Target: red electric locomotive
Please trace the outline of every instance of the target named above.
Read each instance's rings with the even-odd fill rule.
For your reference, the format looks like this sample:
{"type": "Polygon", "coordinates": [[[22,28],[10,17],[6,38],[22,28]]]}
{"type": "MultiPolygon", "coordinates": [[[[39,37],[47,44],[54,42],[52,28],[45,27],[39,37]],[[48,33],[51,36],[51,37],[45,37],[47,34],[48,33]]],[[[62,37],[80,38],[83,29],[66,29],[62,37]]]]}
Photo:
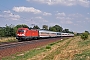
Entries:
{"type": "Polygon", "coordinates": [[[20,28],[17,30],[17,34],[16,39],[18,39],[18,41],[26,40],[33,39],[38,39],[39,33],[40,32],[36,29],[32,29],[24,28],[20,28]]]}

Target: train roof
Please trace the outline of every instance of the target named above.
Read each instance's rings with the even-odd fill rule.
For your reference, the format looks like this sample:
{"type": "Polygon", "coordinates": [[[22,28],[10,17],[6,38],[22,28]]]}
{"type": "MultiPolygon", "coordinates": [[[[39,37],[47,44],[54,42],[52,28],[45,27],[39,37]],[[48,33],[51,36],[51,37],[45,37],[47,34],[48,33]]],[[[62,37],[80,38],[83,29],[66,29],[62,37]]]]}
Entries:
{"type": "Polygon", "coordinates": [[[41,32],[51,32],[53,31],[43,30],[38,30],[41,32]]]}
{"type": "Polygon", "coordinates": [[[45,30],[39,30],[39,32],[43,32],[52,33],[60,33],[62,32],[57,32],[45,30]]]}

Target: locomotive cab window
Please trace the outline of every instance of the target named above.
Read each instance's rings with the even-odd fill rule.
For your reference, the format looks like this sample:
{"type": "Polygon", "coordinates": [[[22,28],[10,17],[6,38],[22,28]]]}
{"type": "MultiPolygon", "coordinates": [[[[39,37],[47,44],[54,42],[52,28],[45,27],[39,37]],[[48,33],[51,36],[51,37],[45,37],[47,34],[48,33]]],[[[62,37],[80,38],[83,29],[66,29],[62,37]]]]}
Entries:
{"type": "Polygon", "coordinates": [[[22,32],[23,34],[24,30],[18,30],[18,32],[22,32]]]}

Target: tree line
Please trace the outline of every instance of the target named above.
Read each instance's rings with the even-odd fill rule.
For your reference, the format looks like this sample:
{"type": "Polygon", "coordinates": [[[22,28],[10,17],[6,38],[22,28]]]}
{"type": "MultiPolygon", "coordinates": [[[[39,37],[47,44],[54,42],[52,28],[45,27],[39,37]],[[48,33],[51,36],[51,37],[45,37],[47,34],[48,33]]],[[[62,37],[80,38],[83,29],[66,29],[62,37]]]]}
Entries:
{"type": "MultiPolygon", "coordinates": [[[[30,27],[24,24],[20,24],[15,26],[11,24],[12,25],[5,25],[5,27],[0,27],[0,37],[12,37],[10,36],[15,37],[16,35],[16,33],[17,29],[22,27],[32,29],[40,29],[39,26],[35,25],[32,27],[30,27]]],[[[59,32],[70,33],[74,33],[71,31],[68,30],[70,29],[63,29],[61,26],[57,25],[49,27],[47,26],[49,25],[43,25],[42,28],[42,30],[45,30],[59,32]]]]}

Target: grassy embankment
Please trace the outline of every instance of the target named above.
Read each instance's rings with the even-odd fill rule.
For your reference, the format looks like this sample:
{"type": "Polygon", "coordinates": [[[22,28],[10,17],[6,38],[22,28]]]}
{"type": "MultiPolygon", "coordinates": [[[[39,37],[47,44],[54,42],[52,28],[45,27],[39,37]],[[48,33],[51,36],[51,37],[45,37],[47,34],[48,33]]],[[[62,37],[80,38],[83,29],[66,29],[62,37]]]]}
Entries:
{"type": "Polygon", "coordinates": [[[18,54],[14,55],[7,57],[6,57],[1,60],[90,60],[90,35],[89,38],[87,40],[83,40],[79,37],[81,36],[76,36],[78,37],[74,37],[60,41],[53,43],[43,47],[34,49],[32,50],[21,53],[16,53],[18,54]]]}
{"type": "Polygon", "coordinates": [[[17,41],[15,37],[0,37],[0,43],[7,42],[13,42],[17,41]]]}

